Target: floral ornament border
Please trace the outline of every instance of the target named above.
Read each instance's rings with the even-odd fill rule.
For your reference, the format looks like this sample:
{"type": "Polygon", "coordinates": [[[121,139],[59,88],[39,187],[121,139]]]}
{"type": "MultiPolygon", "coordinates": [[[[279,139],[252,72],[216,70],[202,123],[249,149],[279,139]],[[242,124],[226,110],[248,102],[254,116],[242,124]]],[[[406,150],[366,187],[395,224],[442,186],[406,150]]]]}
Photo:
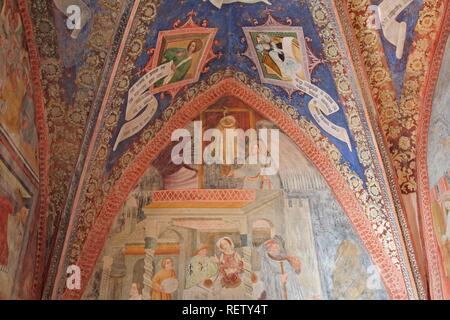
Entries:
{"type": "MultiPolygon", "coordinates": [[[[333,15],[321,0],[313,0],[308,3],[316,24],[319,28],[324,47],[333,49],[334,43],[341,44],[340,50],[325,51],[326,58],[332,66],[337,88],[346,108],[347,119],[351,119],[359,114],[361,123],[350,127],[358,146],[360,160],[365,166],[365,173],[368,180],[368,198],[362,198],[362,205],[367,207],[368,216],[373,218],[375,232],[379,234],[381,241],[388,239],[394,239],[390,242],[384,242],[387,249],[395,250],[393,246],[396,245],[396,250],[403,253],[406,247],[411,251],[411,243],[404,238],[402,232],[408,229],[401,226],[395,213],[400,209],[393,200],[391,191],[385,183],[382,189],[378,181],[385,181],[383,162],[378,156],[379,152],[375,141],[368,143],[364,130],[370,131],[369,136],[376,134],[369,128],[371,124],[366,122],[365,112],[357,108],[354,101],[361,103],[353,92],[360,92],[360,88],[351,81],[345,67],[341,63],[346,60],[347,66],[351,65],[346,56],[339,54],[349,49],[347,45],[335,40],[337,37],[334,29],[330,28],[329,20],[342,27],[338,21],[333,21],[333,15]],[[343,90],[341,83],[353,85],[347,90],[343,90]],[[371,162],[367,160],[367,154],[372,155],[371,162]],[[384,232],[383,228],[387,229],[390,234],[384,232]],[[381,166],[377,161],[381,162],[381,166]]],[[[411,259],[405,259],[405,255],[391,256],[396,265],[400,268],[408,281],[407,285],[409,298],[417,298],[416,291],[424,291],[420,281],[417,288],[415,281],[410,281],[411,273],[415,274],[414,267],[414,255],[410,253],[411,259]]],[[[334,7],[336,16],[340,16],[336,9],[340,5],[331,3],[330,7],[334,7]]]]}
{"type": "MultiPolygon", "coordinates": [[[[398,178],[393,166],[389,145],[386,140],[385,132],[382,128],[382,116],[376,102],[368,74],[372,70],[366,70],[366,68],[359,68],[354,70],[358,76],[364,89],[364,95],[369,107],[368,112],[374,132],[388,181],[389,185],[393,187],[391,191],[392,199],[397,213],[398,221],[400,225],[412,271],[419,299],[427,299],[427,290],[425,289],[426,279],[426,275],[421,273],[419,269],[417,256],[412,237],[410,227],[407,221],[406,211],[403,205],[402,193],[398,185],[398,178]]],[[[366,65],[373,60],[378,61],[380,68],[386,69],[386,74],[390,75],[384,55],[382,45],[378,34],[368,29],[370,38],[374,37],[374,42],[370,41],[371,45],[371,50],[364,50],[365,43],[361,43],[357,35],[360,30],[354,29],[354,23],[358,20],[359,26],[364,27],[368,16],[363,16],[356,14],[349,9],[351,5],[349,0],[336,3],[336,9],[341,21],[342,28],[345,32],[354,65],[366,65]],[[379,52],[373,57],[369,56],[375,52],[379,52]]],[[[393,89],[392,79],[384,83],[383,90],[392,92],[388,95],[394,97],[395,92],[393,89]]],[[[358,7],[360,14],[365,11],[358,7]]],[[[396,104],[395,98],[392,103],[396,104]]]]}
{"type": "MultiPolygon", "coordinates": [[[[69,264],[73,264],[76,259],[70,259],[71,263],[64,259],[69,242],[70,248],[69,256],[73,256],[79,246],[77,242],[84,241],[86,235],[82,231],[75,234],[70,226],[72,223],[77,227],[92,223],[95,217],[95,211],[101,204],[100,200],[104,190],[107,190],[107,185],[96,184],[95,178],[89,177],[87,187],[83,184],[82,197],[77,201],[72,198],[68,206],[70,206],[71,214],[67,216],[65,223],[68,227],[67,234],[62,236],[58,244],[61,248],[61,258],[57,261],[58,265],[53,267],[51,271],[52,277],[56,280],[53,282],[49,282],[49,291],[51,288],[52,294],[48,291],[46,295],[54,298],[58,297],[61,293],[65,283],[64,277],[60,277],[69,264]],[[92,207],[87,210],[83,209],[81,213],[76,216],[72,214],[75,206],[83,204],[90,199],[92,207]],[[94,185],[98,189],[93,198],[91,191],[94,185]]],[[[134,63],[144,49],[145,37],[149,31],[149,26],[154,20],[160,0],[143,0],[134,2],[133,7],[138,7],[137,11],[132,13],[129,19],[133,19],[133,25],[130,33],[134,36],[119,40],[127,48],[126,53],[120,56],[120,74],[127,75],[132,73],[134,63]]],[[[129,78],[125,76],[126,77],[114,78],[114,94],[120,95],[120,98],[115,96],[109,100],[105,112],[109,115],[105,121],[101,124],[101,134],[95,137],[96,141],[95,151],[97,152],[94,157],[84,159],[88,163],[91,169],[88,173],[94,177],[102,177],[105,163],[108,147],[110,143],[112,135],[112,131],[116,128],[122,100],[129,85],[129,78]],[[102,134],[106,129],[107,135],[102,134]],[[102,148],[97,148],[99,143],[102,148]],[[103,135],[103,139],[97,138],[103,135]]],[[[80,176],[80,183],[83,183],[83,176],[80,176]]],[[[117,66],[117,62],[110,68],[113,69],[117,66]]],[[[95,116],[93,122],[97,121],[95,116]]],[[[126,25],[130,21],[125,21],[126,25]]]]}
{"type": "Polygon", "coordinates": [[[431,212],[430,187],[428,173],[428,161],[427,157],[428,147],[428,137],[433,104],[433,100],[440,73],[442,63],[448,38],[450,34],[450,3],[447,1],[444,15],[442,28],[436,34],[437,41],[434,47],[429,49],[431,63],[429,69],[429,74],[423,86],[423,91],[424,95],[422,100],[421,108],[419,108],[419,119],[417,133],[417,169],[418,191],[418,203],[420,215],[423,219],[422,229],[424,237],[424,243],[427,255],[430,293],[432,299],[450,299],[450,296],[445,296],[442,289],[443,283],[439,266],[443,264],[439,257],[439,251],[436,236],[434,231],[433,220],[431,212]]]}
{"type": "MultiPolygon", "coordinates": [[[[430,75],[430,68],[436,61],[432,62],[433,56],[429,54],[436,42],[436,33],[431,30],[439,30],[444,20],[444,9],[449,1],[435,0],[425,0],[419,16],[415,31],[415,36],[405,72],[405,82],[399,104],[395,98],[395,92],[387,63],[384,55],[379,33],[375,30],[369,30],[366,26],[370,13],[367,9],[370,4],[369,0],[348,0],[347,5],[360,46],[365,67],[370,83],[373,98],[378,108],[377,113],[390,153],[391,162],[396,172],[395,176],[400,189],[403,194],[409,194],[417,191],[416,177],[417,173],[416,164],[416,147],[417,131],[419,115],[419,105],[423,100],[426,81],[430,75]]],[[[420,273],[416,269],[413,273],[420,273]]],[[[416,279],[420,278],[417,274],[416,279]]],[[[404,220],[403,216],[399,217],[404,220]]]]}
{"type": "MultiPolygon", "coordinates": [[[[419,13],[419,18],[415,30],[415,36],[410,54],[408,58],[404,81],[404,85],[400,101],[401,116],[400,121],[402,127],[412,131],[412,135],[409,143],[405,140],[406,145],[409,145],[413,153],[413,168],[417,183],[417,190],[425,185],[419,186],[419,168],[418,159],[424,156],[417,148],[419,139],[423,137],[418,136],[419,128],[422,124],[421,107],[426,100],[429,93],[427,90],[434,92],[435,85],[429,84],[433,75],[433,67],[440,64],[443,57],[436,59],[436,50],[442,30],[448,22],[448,0],[425,0],[422,10],[419,13]]],[[[435,265],[429,262],[435,258],[433,255],[433,246],[425,243],[425,252],[432,257],[427,258],[428,266],[428,274],[432,283],[432,289],[437,282],[435,271],[435,265]],[[429,252],[427,246],[431,248],[429,252]]],[[[419,216],[424,217],[427,213],[420,209],[423,199],[418,192],[418,198],[419,216]]],[[[429,229],[425,218],[421,227],[429,229]]],[[[439,288],[436,292],[430,291],[433,296],[439,296],[439,288]]]]}
{"type": "Polygon", "coordinates": [[[392,156],[398,183],[403,194],[415,192],[416,188],[415,174],[411,168],[411,164],[414,164],[412,154],[408,144],[411,131],[402,129],[400,117],[401,111],[396,99],[396,93],[383,48],[378,30],[373,30],[366,28],[371,14],[368,8],[372,2],[368,0],[348,0],[348,8],[356,35],[357,39],[359,40],[365,67],[372,90],[372,95],[377,107],[381,126],[387,141],[388,147],[392,156]]]}
{"type": "MultiPolygon", "coordinates": [[[[54,262],[55,257],[50,255],[56,245],[58,223],[66,206],[66,199],[73,172],[70,168],[74,168],[77,162],[87,120],[100,80],[100,75],[107,57],[109,47],[107,35],[112,39],[113,35],[111,31],[105,32],[105,30],[114,30],[121,6],[108,0],[102,0],[97,3],[103,9],[101,13],[95,16],[91,33],[88,38],[87,45],[89,53],[85,56],[84,63],[79,69],[76,79],[76,83],[78,87],[74,100],[74,104],[68,107],[64,101],[62,96],[65,90],[60,84],[63,77],[63,72],[56,46],[56,31],[52,19],[52,2],[46,1],[29,1],[29,10],[28,14],[35,42],[29,43],[30,47],[34,46],[40,59],[39,74],[42,86],[42,92],[45,102],[46,122],[48,133],[49,146],[51,153],[49,160],[49,182],[47,191],[49,195],[45,209],[46,221],[40,228],[40,234],[45,238],[49,237],[53,239],[48,248],[42,239],[42,264],[49,258],[54,262]],[[48,232],[50,221],[54,221],[51,226],[55,232],[48,232]]],[[[36,274],[36,282],[41,281],[36,274]]],[[[47,276],[52,273],[47,269],[47,276]]],[[[43,268],[41,265],[35,268],[43,268]]]]}
{"type": "Polygon", "coordinates": [[[438,30],[443,20],[443,11],[446,0],[425,0],[415,29],[415,37],[406,67],[404,84],[399,104],[396,99],[396,94],[385,56],[384,51],[378,31],[367,29],[367,23],[371,14],[367,7],[372,3],[368,0],[348,0],[350,12],[357,37],[360,43],[363,56],[365,60],[365,65],[372,88],[373,97],[378,107],[381,126],[386,138],[390,150],[400,189],[404,195],[417,192],[416,169],[416,147],[419,103],[423,95],[424,82],[427,77],[431,62],[427,54],[434,44],[436,39],[436,33],[432,30],[438,30]]]}
{"type": "Polygon", "coordinates": [[[86,158],[89,140],[92,135],[93,127],[95,123],[106,88],[109,77],[111,73],[117,52],[127,24],[130,12],[134,2],[129,1],[125,3],[125,8],[121,13],[121,17],[119,23],[114,25],[116,30],[112,44],[108,51],[109,58],[105,62],[103,69],[103,75],[98,87],[95,100],[93,100],[85,129],[86,134],[83,142],[80,148],[80,153],[79,160],[75,168],[74,174],[67,198],[65,207],[65,211],[61,216],[58,226],[59,230],[54,241],[53,251],[51,263],[49,265],[48,270],[49,275],[46,280],[46,286],[42,297],[51,298],[54,287],[54,283],[63,251],[71,216],[71,210],[73,206],[74,200],[80,179],[80,175],[86,158]]]}
{"type": "MultiPolygon", "coordinates": [[[[430,76],[430,70],[432,66],[437,61],[433,61],[433,55],[429,54],[435,47],[438,34],[435,30],[440,30],[443,24],[445,13],[445,8],[448,3],[446,0],[425,0],[423,7],[419,13],[419,18],[415,30],[415,36],[408,59],[405,73],[403,90],[401,95],[399,107],[400,113],[399,123],[401,130],[409,132],[411,136],[403,135],[399,138],[399,147],[405,150],[409,150],[409,159],[401,158],[402,163],[409,162],[409,168],[403,165],[402,172],[410,172],[415,178],[417,174],[416,162],[417,152],[416,148],[420,105],[425,95],[425,85],[430,76]]],[[[417,191],[417,181],[414,190],[417,191]]],[[[396,156],[393,161],[397,161],[396,156]]]]}

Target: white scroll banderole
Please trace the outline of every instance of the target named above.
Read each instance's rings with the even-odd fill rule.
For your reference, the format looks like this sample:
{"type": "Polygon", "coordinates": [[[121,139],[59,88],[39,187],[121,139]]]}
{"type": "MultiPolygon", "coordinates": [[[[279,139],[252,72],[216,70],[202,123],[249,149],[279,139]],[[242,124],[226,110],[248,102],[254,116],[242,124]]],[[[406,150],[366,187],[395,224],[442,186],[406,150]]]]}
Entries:
{"type": "Polygon", "coordinates": [[[308,103],[308,108],[314,119],[323,130],[332,136],[347,144],[348,148],[352,153],[352,148],[349,136],[347,131],[345,128],[338,126],[333,123],[326,117],[339,111],[340,107],[327,93],[318,87],[297,77],[296,76],[295,83],[296,88],[314,98],[308,103]]]}
{"type": "Polygon", "coordinates": [[[403,55],[405,41],[406,39],[407,24],[404,22],[398,22],[396,19],[401,12],[406,9],[406,7],[415,0],[384,0],[378,7],[382,30],[385,37],[392,45],[396,46],[396,55],[397,59],[401,59],[403,55]]]}
{"type": "Polygon", "coordinates": [[[152,93],[150,88],[158,81],[163,78],[169,76],[172,72],[173,61],[170,61],[151,70],[137,81],[131,88],[128,93],[128,97],[125,120],[127,121],[121,128],[112,151],[115,151],[120,143],[125,140],[134,135],[145,127],[155,114],[158,107],[158,101],[152,93]]]}

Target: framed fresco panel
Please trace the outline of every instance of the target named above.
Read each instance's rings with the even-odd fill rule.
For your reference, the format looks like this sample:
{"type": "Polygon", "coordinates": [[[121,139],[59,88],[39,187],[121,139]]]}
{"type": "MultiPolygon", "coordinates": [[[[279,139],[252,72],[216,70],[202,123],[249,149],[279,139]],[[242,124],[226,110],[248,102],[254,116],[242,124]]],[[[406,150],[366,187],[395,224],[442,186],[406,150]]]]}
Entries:
{"type": "Polygon", "coordinates": [[[269,26],[247,27],[243,28],[246,39],[249,46],[246,54],[255,64],[262,82],[283,87],[294,88],[294,81],[296,77],[300,78],[305,81],[310,82],[310,75],[307,51],[302,27],[296,27],[277,25],[279,26],[269,26]]]}
{"type": "Polygon", "coordinates": [[[209,28],[199,27],[190,19],[185,25],[177,29],[164,31],[159,32],[156,46],[154,54],[146,67],[147,71],[169,62],[173,62],[172,72],[166,77],[157,82],[152,90],[152,93],[166,92],[177,92],[180,88],[198,81],[203,69],[208,62],[216,56],[212,51],[212,47],[215,35],[217,32],[217,28],[209,28]]]}

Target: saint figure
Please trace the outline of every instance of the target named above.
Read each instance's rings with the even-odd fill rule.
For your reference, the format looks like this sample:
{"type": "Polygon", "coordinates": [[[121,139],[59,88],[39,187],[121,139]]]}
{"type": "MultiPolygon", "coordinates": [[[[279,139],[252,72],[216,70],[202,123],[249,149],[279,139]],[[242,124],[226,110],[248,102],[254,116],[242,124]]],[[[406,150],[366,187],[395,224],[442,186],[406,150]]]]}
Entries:
{"type": "Polygon", "coordinates": [[[163,85],[174,83],[185,79],[186,75],[190,69],[192,65],[193,55],[202,49],[204,43],[199,39],[195,39],[190,42],[186,48],[169,48],[164,51],[163,56],[161,63],[162,64],[173,61],[172,71],[169,75],[157,82],[156,81],[155,87],[159,87],[163,85]]]}
{"type": "Polygon", "coordinates": [[[219,299],[224,300],[237,300],[245,298],[245,291],[241,277],[241,274],[244,269],[243,261],[239,253],[235,250],[233,241],[228,237],[223,237],[217,241],[217,247],[221,252],[219,260],[219,267],[220,283],[222,287],[219,295],[219,299]]]}
{"type": "Polygon", "coordinates": [[[299,43],[297,39],[293,37],[288,37],[276,36],[272,37],[266,34],[262,33],[256,36],[256,43],[255,48],[262,58],[262,64],[265,66],[267,73],[275,75],[285,81],[293,81],[297,75],[298,76],[305,80],[305,71],[302,64],[302,56],[299,43]]]}
{"type": "Polygon", "coordinates": [[[233,241],[228,237],[223,237],[217,242],[217,246],[221,252],[219,263],[219,272],[221,276],[221,283],[224,288],[233,288],[238,287],[241,283],[240,273],[243,272],[243,263],[242,259],[239,254],[235,250],[233,241]]]}
{"type": "Polygon", "coordinates": [[[260,247],[261,265],[261,276],[264,283],[266,294],[268,300],[303,300],[303,295],[301,285],[297,274],[300,272],[300,263],[297,258],[287,255],[284,246],[284,242],[281,237],[275,236],[274,238],[267,241],[260,247]]]}

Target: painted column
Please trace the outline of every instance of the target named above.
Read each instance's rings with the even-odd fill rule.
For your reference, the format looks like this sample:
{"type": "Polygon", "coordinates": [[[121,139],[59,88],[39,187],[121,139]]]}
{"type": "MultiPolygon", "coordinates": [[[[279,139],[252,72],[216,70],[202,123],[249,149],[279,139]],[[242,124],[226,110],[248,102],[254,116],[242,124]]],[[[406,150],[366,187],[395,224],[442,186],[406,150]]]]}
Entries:
{"type": "Polygon", "coordinates": [[[244,268],[243,282],[245,290],[246,296],[249,299],[253,299],[253,285],[251,277],[253,271],[252,270],[252,249],[250,245],[249,247],[250,238],[249,240],[249,235],[245,234],[247,235],[241,235],[241,238],[243,238],[242,245],[243,260],[244,268]]]}
{"type": "Polygon", "coordinates": [[[102,300],[108,300],[109,298],[108,294],[109,290],[110,275],[112,263],[113,263],[113,258],[109,256],[105,256],[103,259],[103,264],[101,282],[100,286],[99,299],[102,300]]]}
{"type": "Polygon", "coordinates": [[[150,300],[150,296],[152,279],[154,275],[154,262],[155,252],[156,240],[148,236],[145,240],[145,244],[144,273],[143,280],[144,286],[142,294],[144,300],[150,300]]]}

